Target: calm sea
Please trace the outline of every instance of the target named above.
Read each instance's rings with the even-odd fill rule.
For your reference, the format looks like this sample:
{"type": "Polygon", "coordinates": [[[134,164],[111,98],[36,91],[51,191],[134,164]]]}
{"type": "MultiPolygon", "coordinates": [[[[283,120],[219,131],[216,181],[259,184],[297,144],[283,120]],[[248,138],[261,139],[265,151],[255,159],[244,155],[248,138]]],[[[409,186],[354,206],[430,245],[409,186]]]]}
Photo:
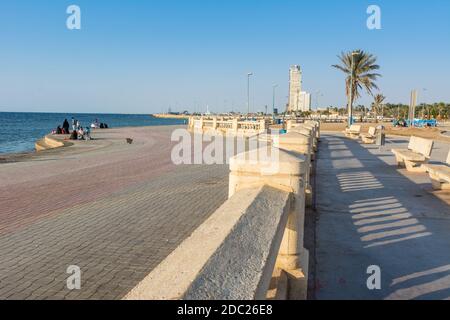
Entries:
{"type": "Polygon", "coordinates": [[[26,113],[0,112],[0,154],[5,153],[13,153],[26,152],[34,150],[34,145],[37,140],[48,134],[59,125],[61,125],[66,118],[71,126],[71,116],[79,120],[83,126],[88,126],[97,119],[100,122],[107,123],[110,128],[142,126],[177,125],[184,124],[185,120],[173,119],[161,119],[146,115],[103,114],[72,114],[50,113],[26,113]]]}

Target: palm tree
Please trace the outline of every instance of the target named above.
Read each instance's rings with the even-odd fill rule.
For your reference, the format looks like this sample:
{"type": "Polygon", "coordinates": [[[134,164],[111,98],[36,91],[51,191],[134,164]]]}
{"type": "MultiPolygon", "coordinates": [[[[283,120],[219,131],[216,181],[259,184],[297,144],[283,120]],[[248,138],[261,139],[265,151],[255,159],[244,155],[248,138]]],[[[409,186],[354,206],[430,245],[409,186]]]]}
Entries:
{"type": "Polygon", "coordinates": [[[444,102],[440,102],[438,105],[438,114],[439,120],[442,120],[446,111],[446,106],[444,102]]]}
{"type": "Polygon", "coordinates": [[[378,94],[374,96],[373,109],[373,110],[375,117],[375,122],[378,123],[378,112],[379,112],[382,105],[386,97],[381,94],[378,94]]]}
{"type": "Polygon", "coordinates": [[[378,77],[382,76],[378,73],[374,72],[375,70],[379,70],[380,66],[376,64],[377,58],[371,54],[363,51],[364,50],[355,50],[357,51],[344,53],[343,51],[340,56],[338,56],[342,64],[340,65],[333,65],[332,67],[339,69],[347,75],[346,80],[346,93],[349,107],[353,106],[353,102],[361,96],[361,90],[365,89],[368,94],[372,95],[373,89],[379,89],[375,83],[378,77]]]}

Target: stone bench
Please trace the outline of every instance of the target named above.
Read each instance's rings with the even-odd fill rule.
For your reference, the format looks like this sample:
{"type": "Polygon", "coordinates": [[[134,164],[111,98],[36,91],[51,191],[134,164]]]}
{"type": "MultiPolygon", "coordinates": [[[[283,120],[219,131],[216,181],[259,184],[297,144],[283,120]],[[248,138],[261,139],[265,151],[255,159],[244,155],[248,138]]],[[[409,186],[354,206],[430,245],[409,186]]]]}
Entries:
{"type": "Polygon", "coordinates": [[[357,140],[359,138],[361,131],[361,125],[351,125],[350,128],[345,129],[343,132],[344,133],[346,137],[357,140]]]}
{"type": "Polygon", "coordinates": [[[374,127],[370,127],[368,133],[364,133],[360,135],[363,143],[366,144],[374,144],[376,143],[376,139],[377,129],[374,127]]]}
{"type": "Polygon", "coordinates": [[[422,165],[428,162],[430,157],[434,142],[431,140],[418,137],[412,136],[408,145],[408,149],[392,149],[392,151],[396,157],[397,163],[399,167],[405,166],[408,171],[415,172],[425,172],[424,168],[422,165]]]}
{"type": "Polygon", "coordinates": [[[432,164],[422,164],[422,169],[429,173],[432,183],[434,190],[450,190],[450,151],[445,164],[438,165],[432,164]]]}

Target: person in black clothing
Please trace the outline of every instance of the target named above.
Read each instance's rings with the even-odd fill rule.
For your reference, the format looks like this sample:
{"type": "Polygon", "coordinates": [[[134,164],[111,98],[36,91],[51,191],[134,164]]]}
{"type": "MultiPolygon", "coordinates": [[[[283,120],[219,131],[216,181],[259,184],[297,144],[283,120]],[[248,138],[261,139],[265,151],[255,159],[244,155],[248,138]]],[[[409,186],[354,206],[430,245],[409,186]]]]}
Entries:
{"type": "Polygon", "coordinates": [[[62,127],[67,135],[68,133],[69,135],[69,123],[67,119],[65,119],[62,127]]]}

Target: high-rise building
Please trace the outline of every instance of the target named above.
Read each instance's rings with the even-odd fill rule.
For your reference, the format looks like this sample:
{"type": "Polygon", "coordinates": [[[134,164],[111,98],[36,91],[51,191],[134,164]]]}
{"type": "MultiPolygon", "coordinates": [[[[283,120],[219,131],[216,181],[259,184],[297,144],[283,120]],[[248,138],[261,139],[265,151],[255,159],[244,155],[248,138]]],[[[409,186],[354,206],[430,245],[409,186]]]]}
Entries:
{"type": "Polygon", "coordinates": [[[311,94],[306,92],[301,92],[299,97],[299,101],[298,110],[306,112],[307,111],[311,111],[311,94]]]}
{"type": "Polygon", "coordinates": [[[302,91],[302,73],[301,69],[299,65],[295,65],[290,67],[289,95],[288,110],[286,111],[290,112],[311,111],[311,94],[306,92],[302,91]]]}
{"type": "Polygon", "coordinates": [[[299,111],[299,100],[302,87],[302,73],[301,69],[299,65],[293,65],[295,66],[291,66],[290,70],[289,91],[289,95],[288,112],[292,112],[299,111]]]}

